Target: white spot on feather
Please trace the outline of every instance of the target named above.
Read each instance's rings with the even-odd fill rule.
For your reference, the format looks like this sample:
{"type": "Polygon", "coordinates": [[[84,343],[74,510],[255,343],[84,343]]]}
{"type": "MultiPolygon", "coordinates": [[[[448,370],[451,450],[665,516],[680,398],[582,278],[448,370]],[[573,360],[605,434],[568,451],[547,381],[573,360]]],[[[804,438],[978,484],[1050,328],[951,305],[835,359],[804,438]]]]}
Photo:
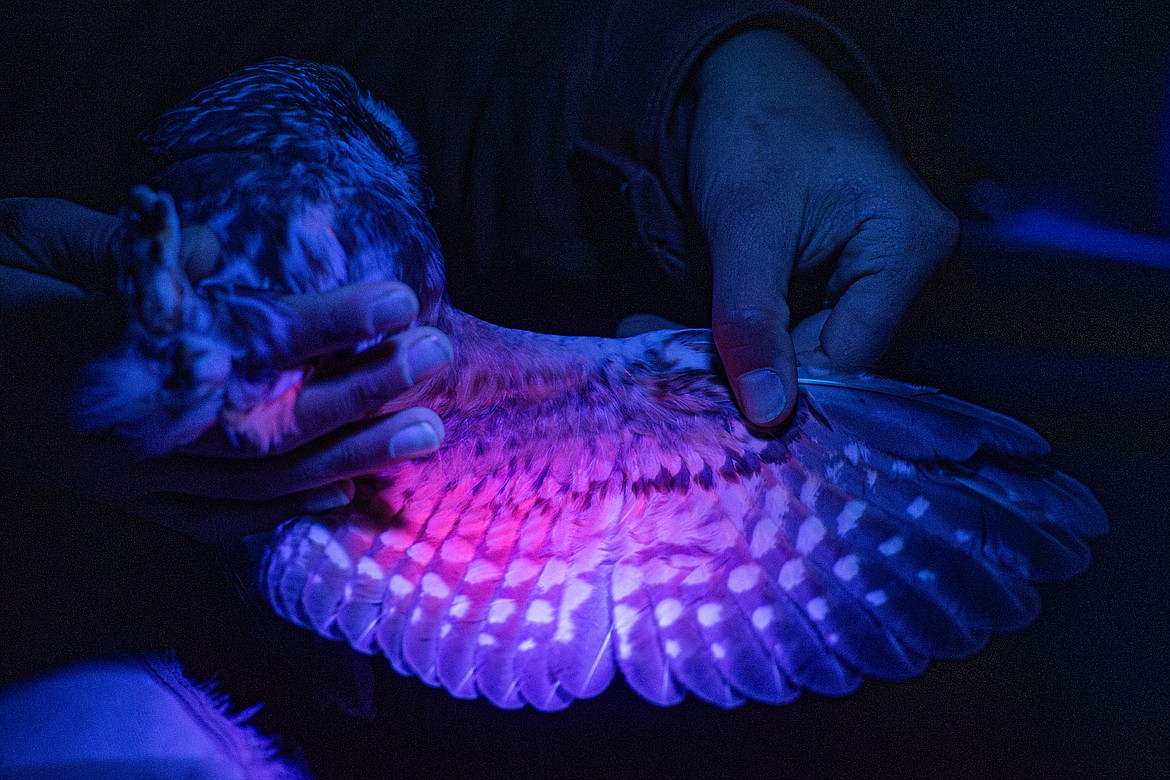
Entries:
{"type": "Polygon", "coordinates": [[[590,583],[580,579],[574,579],[569,582],[565,589],[562,605],[562,610],[566,612],[571,612],[575,610],[588,599],[594,589],[590,583]]]}
{"type": "Polygon", "coordinates": [[[656,585],[671,581],[678,574],[678,570],[661,559],[654,559],[645,566],[643,574],[644,580],[647,584],[656,585]]]}
{"type": "Polygon", "coordinates": [[[709,628],[719,623],[722,619],[722,605],[713,602],[709,602],[700,606],[697,612],[698,620],[701,626],[709,628]]]}
{"type": "Polygon", "coordinates": [[[857,527],[858,521],[867,508],[866,502],[861,500],[852,500],[845,505],[836,519],[837,531],[838,536],[843,536],[857,527]]]}
{"type": "Polygon", "coordinates": [[[773,520],[780,518],[787,512],[787,505],[790,498],[790,494],[785,488],[775,487],[765,490],[764,494],[763,511],[766,518],[773,520]]]}
{"type": "Polygon", "coordinates": [[[390,590],[396,597],[403,597],[414,591],[414,584],[401,575],[396,574],[391,579],[389,585],[390,590]]]}
{"type": "Polygon", "coordinates": [[[563,583],[567,576],[568,568],[565,562],[556,558],[552,558],[546,564],[537,583],[537,588],[541,590],[547,590],[563,583]]]}
{"type": "Polygon", "coordinates": [[[563,614],[558,621],[556,631],[553,638],[555,642],[568,643],[573,640],[575,633],[575,625],[571,618],[568,614],[563,614]]]}
{"type": "Polygon", "coordinates": [[[535,577],[540,570],[540,566],[536,563],[527,559],[522,558],[514,560],[509,566],[505,574],[505,581],[507,585],[514,586],[528,581],[535,577]]]}
{"type": "Polygon", "coordinates": [[[461,619],[466,616],[471,604],[470,598],[466,594],[461,594],[453,600],[449,613],[453,617],[457,619],[461,619]]]}
{"type": "Polygon", "coordinates": [[[318,545],[322,545],[329,541],[331,536],[330,531],[322,525],[315,524],[309,527],[308,537],[311,542],[318,545]]]}
{"type": "Polygon", "coordinates": [[[726,656],[726,651],[724,647],[721,643],[713,643],[709,646],[713,656],[717,659],[724,659],[726,656]]]}
{"type": "Polygon", "coordinates": [[[808,613],[812,620],[817,621],[821,621],[827,616],[829,609],[827,601],[824,597],[817,597],[810,600],[806,606],[808,613]]]}
{"type": "Polygon", "coordinates": [[[681,653],[681,644],[677,641],[672,639],[665,641],[664,648],[666,655],[672,658],[677,658],[681,653]]]}
{"type": "Polygon", "coordinates": [[[849,442],[844,446],[843,451],[846,458],[851,464],[855,466],[868,455],[868,449],[862,444],[858,442],[849,442]]]}
{"type": "Polygon", "coordinates": [[[374,560],[367,557],[364,557],[358,561],[357,570],[359,574],[376,580],[380,580],[384,578],[385,574],[381,567],[374,560]]]}
{"type": "Polygon", "coordinates": [[[913,463],[902,459],[895,458],[890,461],[891,470],[897,478],[905,478],[914,477],[917,473],[917,469],[913,463]]]}
{"type": "Polygon", "coordinates": [[[351,563],[349,556],[344,548],[335,540],[329,542],[325,547],[324,551],[327,556],[334,565],[340,568],[348,568],[351,563]]]}
{"type": "Polygon", "coordinates": [[[428,563],[434,552],[434,548],[429,542],[419,542],[410,546],[406,552],[407,556],[420,563],[428,563]]]}
{"type": "Polygon", "coordinates": [[[479,559],[472,561],[468,567],[465,577],[466,582],[473,584],[485,581],[498,579],[500,573],[499,568],[487,560],[479,559]]]}
{"type": "Polygon", "coordinates": [[[811,515],[803,522],[798,530],[796,544],[796,551],[805,555],[824,539],[826,529],[821,520],[816,515],[811,515]]]}
{"type": "Polygon", "coordinates": [[[917,497],[907,506],[906,511],[912,518],[917,519],[921,518],[929,508],[930,504],[929,500],[921,495],[917,497]]]}
{"type": "Polygon", "coordinates": [[[803,559],[794,557],[781,566],[778,577],[779,584],[786,590],[791,590],[803,581],[805,574],[805,570],[803,559]]]}
{"type": "Polygon", "coordinates": [[[903,538],[899,536],[894,536],[881,543],[878,548],[881,553],[886,556],[892,556],[900,552],[904,546],[903,538]]]}
{"type": "Polygon", "coordinates": [[[965,544],[971,541],[973,535],[969,531],[963,530],[956,530],[954,533],[955,539],[961,544],[965,544]]]}
{"type": "Polygon", "coordinates": [[[452,537],[445,542],[440,552],[441,558],[445,561],[456,563],[467,563],[473,559],[475,552],[475,547],[468,541],[460,537],[452,537]]]}
{"type": "Polygon", "coordinates": [[[620,601],[638,589],[642,583],[642,573],[639,567],[632,565],[625,564],[616,566],[613,572],[613,597],[615,601],[620,601]]]}
{"type": "Polygon", "coordinates": [[[638,612],[630,606],[619,604],[613,607],[614,627],[618,636],[617,650],[620,658],[624,660],[630,658],[632,654],[632,646],[629,641],[629,635],[638,617],[638,612]]]}
{"type": "Polygon", "coordinates": [[[452,631],[452,626],[448,623],[444,623],[440,630],[440,638],[444,638],[452,631]]]}
{"type": "Polygon", "coordinates": [[[669,598],[656,605],[655,610],[655,616],[659,626],[665,628],[675,623],[682,613],[683,609],[682,603],[677,599],[669,598]]]}
{"type": "Polygon", "coordinates": [[[526,614],[526,620],[531,623],[545,624],[552,622],[554,614],[552,606],[550,602],[544,599],[536,599],[530,604],[526,614]]]}
{"type": "Polygon", "coordinates": [[[700,565],[693,570],[682,582],[683,585],[699,585],[708,582],[711,578],[713,573],[709,567],[705,565],[700,565]]]}
{"type": "Polygon", "coordinates": [[[494,624],[502,623],[515,612],[516,607],[513,600],[504,598],[495,600],[489,605],[488,622],[494,624]]]}
{"type": "Polygon", "coordinates": [[[821,478],[813,473],[809,473],[801,486],[800,493],[800,502],[810,509],[814,508],[817,495],[820,489],[822,482],[821,478]]]}
{"type": "Polygon", "coordinates": [[[728,588],[734,593],[742,593],[751,589],[759,582],[762,573],[762,569],[758,564],[752,563],[742,565],[732,570],[728,577],[728,588]]]}
{"type": "Polygon", "coordinates": [[[532,650],[536,647],[536,642],[531,638],[527,638],[521,642],[518,646],[518,650],[522,652],[528,652],[532,650]]]}
{"type": "Polygon", "coordinates": [[[853,579],[859,573],[859,561],[857,555],[849,554],[837,560],[833,567],[834,574],[840,579],[847,582],[853,579]]]}
{"type": "Polygon", "coordinates": [[[494,646],[496,643],[496,639],[493,635],[486,633],[481,633],[478,637],[478,644],[481,646],[494,646]]]}
{"type": "Polygon", "coordinates": [[[865,599],[871,604],[875,606],[880,606],[886,603],[887,599],[887,595],[885,591],[880,589],[878,590],[870,591],[865,595],[865,599]]]}
{"type": "Polygon", "coordinates": [[[764,605],[755,609],[751,618],[753,624],[757,630],[764,630],[775,620],[775,610],[773,606],[769,605],[764,605]]]}
{"type": "Polygon", "coordinates": [[[773,520],[768,517],[763,517],[754,527],[749,547],[750,554],[757,559],[774,549],[779,529],[773,520]]]}
{"type": "Polygon", "coordinates": [[[933,583],[937,578],[937,574],[935,571],[928,569],[922,569],[917,572],[917,576],[919,580],[925,583],[933,583]]]}
{"type": "Polygon", "coordinates": [[[443,599],[450,595],[450,589],[440,576],[433,572],[429,572],[422,577],[421,584],[423,592],[432,597],[443,599]]]}

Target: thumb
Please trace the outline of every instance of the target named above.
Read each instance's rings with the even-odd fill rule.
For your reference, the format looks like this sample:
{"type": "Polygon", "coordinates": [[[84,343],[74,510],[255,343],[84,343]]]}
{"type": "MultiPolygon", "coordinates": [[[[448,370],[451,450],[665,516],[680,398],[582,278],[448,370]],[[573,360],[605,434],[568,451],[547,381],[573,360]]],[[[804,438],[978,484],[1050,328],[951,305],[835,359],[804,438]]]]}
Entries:
{"type": "Polygon", "coordinates": [[[785,204],[770,193],[736,191],[733,187],[730,194],[701,200],[700,212],[711,260],[713,290],[712,313],[712,334],[737,402],[748,420],[761,427],[780,425],[792,414],[797,397],[796,356],[789,332],[790,313],[786,297],[795,254],[796,239],[783,227],[792,223],[784,211],[785,204]]]}
{"type": "Polygon", "coordinates": [[[792,414],[797,394],[795,351],[787,330],[789,316],[787,307],[782,299],[769,306],[751,305],[714,309],[712,326],[715,343],[726,370],[735,397],[746,417],[754,424],[766,427],[780,424],[792,414]]]}
{"type": "Polygon", "coordinates": [[[743,242],[734,239],[741,234],[735,229],[712,231],[709,237],[713,274],[712,330],[715,342],[736,399],[745,416],[758,426],[776,426],[791,416],[797,396],[796,363],[795,351],[788,330],[790,314],[785,298],[790,266],[782,261],[772,242],[743,242]]]}

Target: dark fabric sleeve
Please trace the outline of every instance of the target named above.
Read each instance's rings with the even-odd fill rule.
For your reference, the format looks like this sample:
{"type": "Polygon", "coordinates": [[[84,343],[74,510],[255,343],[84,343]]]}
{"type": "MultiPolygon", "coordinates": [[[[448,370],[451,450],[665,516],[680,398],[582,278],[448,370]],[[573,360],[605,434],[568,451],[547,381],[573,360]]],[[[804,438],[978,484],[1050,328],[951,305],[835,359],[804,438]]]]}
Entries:
{"type": "Polygon", "coordinates": [[[705,55],[730,37],[750,29],[771,28],[786,32],[809,48],[844,82],[876,121],[894,138],[897,133],[889,104],[866,57],[836,25],[794,3],[690,0],[672,3],[668,13],[650,3],[614,2],[603,43],[607,66],[590,92],[582,133],[583,151],[620,169],[641,245],[672,276],[679,279],[686,271],[686,258],[694,255],[686,203],[687,116],[687,82],[705,55]]]}
{"type": "Polygon", "coordinates": [[[396,109],[420,140],[436,195],[435,222],[443,241],[454,299],[463,305],[488,295],[508,295],[507,278],[591,285],[611,271],[612,255],[627,254],[636,243],[676,282],[683,279],[695,242],[688,239],[685,196],[685,133],[672,133],[672,120],[690,74],[707,51],[735,33],[762,26],[785,30],[809,46],[852,88],[860,100],[891,132],[893,125],[885,99],[864,57],[837,28],[794,3],[738,0],[676,0],[667,4],[630,0],[583,0],[555,5],[522,1],[485,4],[466,0],[432,0],[395,5],[364,19],[342,59],[360,82],[396,109]]]}

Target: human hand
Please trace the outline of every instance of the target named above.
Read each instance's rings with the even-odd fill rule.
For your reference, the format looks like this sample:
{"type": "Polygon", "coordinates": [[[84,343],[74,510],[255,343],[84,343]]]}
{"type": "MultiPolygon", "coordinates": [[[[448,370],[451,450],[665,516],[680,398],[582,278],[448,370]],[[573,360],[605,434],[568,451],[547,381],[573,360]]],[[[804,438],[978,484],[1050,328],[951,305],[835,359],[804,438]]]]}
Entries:
{"type": "Polygon", "coordinates": [[[427,454],[437,449],[445,431],[441,419],[428,408],[410,408],[380,417],[380,410],[418,381],[449,364],[452,346],[445,335],[432,327],[408,327],[417,311],[417,299],[407,286],[389,282],[374,282],[339,288],[326,293],[289,296],[282,301],[292,313],[287,353],[281,357],[280,367],[299,366],[315,358],[358,345],[378,333],[399,332],[362,354],[359,361],[342,372],[311,376],[295,400],[293,431],[265,452],[242,448],[216,427],[176,453],[132,463],[125,476],[131,491],[122,508],[205,541],[222,541],[269,527],[298,514],[322,512],[343,506],[354,497],[353,478],[372,473],[396,461],[427,454]]]}
{"type": "Polygon", "coordinates": [[[688,182],[694,206],[711,255],[714,290],[712,320],[715,341],[737,399],[746,416],[758,425],[776,425],[789,417],[796,401],[796,363],[849,370],[865,367],[882,355],[917,291],[955,247],[958,220],[936,200],[845,86],[805,48],[777,30],[758,30],[739,35],[720,46],[701,64],[697,76],[698,97],[690,136],[688,182]],[[836,266],[827,284],[825,309],[790,328],[789,283],[793,271],[833,262],[836,266]]]}
{"type": "MultiPolygon", "coordinates": [[[[443,435],[442,421],[431,410],[415,408],[380,417],[380,410],[418,380],[449,363],[452,347],[444,334],[432,328],[409,328],[419,306],[411,289],[394,281],[357,284],[322,293],[288,296],[278,301],[289,331],[274,359],[278,368],[300,366],[313,359],[352,348],[378,334],[394,334],[343,369],[310,377],[295,402],[293,432],[266,453],[239,449],[216,429],[175,453],[142,460],[125,441],[110,433],[83,436],[69,423],[71,395],[63,390],[73,370],[93,361],[96,348],[86,336],[97,327],[99,307],[110,320],[121,302],[108,297],[78,308],[76,290],[46,303],[40,273],[25,273],[6,262],[15,284],[6,291],[7,297],[21,297],[20,281],[27,276],[30,301],[36,297],[36,307],[9,306],[4,313],[26,339],[5,346],[12,369],[0,381],[11,415],[4,433],[6,465],[86,497],[113,505],[206,541],[225,540],[267,527],[296,514],[325,511],[348,503],[353,494],[352,477],[375,471],[396,460],[434,451],[443,435]]],[[[5,227],[27,247],[54,245],[95,253],[123,251],[113,237],[117,220],[57,200],[50,204],[25,203],[5,227]],[[43,236],[47,230],[61,233],[39,244],[28,236],[43,236]]],[[[211,232],[197,227],[181,230],[183,267],[193,276],[213,265],[219,249],[211,232]]],[[[116,267],[110,258],[68,258],[86,269],[116,267]]]]}

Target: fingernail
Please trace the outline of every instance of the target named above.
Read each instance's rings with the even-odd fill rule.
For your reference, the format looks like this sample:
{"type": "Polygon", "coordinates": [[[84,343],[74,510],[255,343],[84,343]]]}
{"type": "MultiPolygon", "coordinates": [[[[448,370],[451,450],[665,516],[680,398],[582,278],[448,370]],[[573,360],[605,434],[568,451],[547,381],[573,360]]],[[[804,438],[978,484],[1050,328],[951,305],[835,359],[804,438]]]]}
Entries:
{"type": "Polygon", "coordinates": [[[417,422],[394,434],[390,440],[389,453],[391,458],[401,458],[412,457],[429,453],[437,449],[439,442],[438,435],[432,426],[426,422],[417,422]]]}
{"type": "Polygon", "coordinates": [[[422,376],[441,365],[448,363],[452,357],[449,343],[437,336],[430,336],[421,340],[410,347],[407,356],[408,379],[412,383],[422,376]]]}
{"type": "Polygon", "coordinates": [[[313,496],[307,501],[306,508],[309,513],[318,513],[333,510],[349,504],[352,499],[352,494],[339,485],[335,485],[328,489],[324,490],[313,496]]]}
{"type": "Polygon", "coordinates": [[[375,328],[380,331],[395,328],[401,328],[415,316],[417,308],[413,294],[405,290],[397,289],[384,295],[373,303],[371,309],[371,316],[375,328]]]}
{"type": "Polygon", "coordinates": [[[786,394],[781,378],[774,369],[764,368],[743,373],[738,379],[744,412],[751,421],[761,425],[771,422],[782,414],[787,404],[786,394]]]}

